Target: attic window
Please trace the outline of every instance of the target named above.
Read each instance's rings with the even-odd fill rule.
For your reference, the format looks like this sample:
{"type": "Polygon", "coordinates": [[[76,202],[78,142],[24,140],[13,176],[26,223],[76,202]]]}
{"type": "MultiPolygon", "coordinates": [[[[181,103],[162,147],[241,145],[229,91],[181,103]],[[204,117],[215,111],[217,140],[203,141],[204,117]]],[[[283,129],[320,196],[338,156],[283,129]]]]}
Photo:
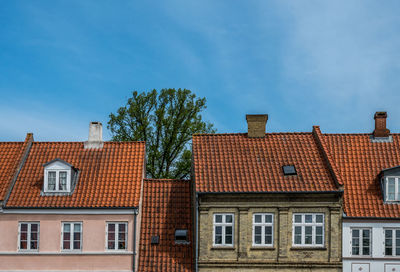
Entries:
{"type": "Polygon", "coordinates": [[[184,244],[188,243],[188,230],[177,229],[176,231],[175,229],[175,243],[178,244],[184,244]]]}
{"type": "Polygon", "coordinates": [[[394,176],[387,176],[389,177],[385,177],[385,200],[388,202],[396,202],[400,201],[400,177],[394,176]]]}
{"type": "Polygon", "coordinates": [[[153,236],[151,238],[151,244],[159,244],[159,236],[157,235],[153,236]]]}
{"type": "Polygon", "coordinates": [[[290,175],[297,175],[297,173],[294,165],[285,165],[281,168],[283,168],[283,172],[285,176],[290,175]]]}
{"type": "Polygon", "coordinates": [[[64,161],[59,159],[54,160],[49,162],[44,165],[44,186],[43,191],[46,193],[70,193],[72,188],[72,183],[71,181],[74,173],[74,169],[71,165],[64,161]]]}

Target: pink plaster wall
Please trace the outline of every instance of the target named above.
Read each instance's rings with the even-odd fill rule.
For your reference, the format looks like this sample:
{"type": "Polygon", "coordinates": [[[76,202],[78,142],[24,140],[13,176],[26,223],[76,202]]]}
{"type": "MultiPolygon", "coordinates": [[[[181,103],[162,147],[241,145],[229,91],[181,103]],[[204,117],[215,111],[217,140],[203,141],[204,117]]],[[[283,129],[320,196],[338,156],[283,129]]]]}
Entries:
{"type": "Polygon", "coordinates": [[[64,215],[42,214],[0,214],[0,270],[101,270],[131,270],[132,266],[132,254],[122,255],[108,254],[105,248],[105,236],[106,222],[112,221],[121,222],[128,222],[128,247],[127,251],[132,252],[133,248],[133,215],[64,215]],[[18,222],[26,222],[35,221],[40,222],[39,254],[32,255],[22,254],[18,252],[18,222]],[[77,222],[82,222],[82,253],[71,255],[70,254],[61,252],[61,223],[65,221],[77,222]]]}

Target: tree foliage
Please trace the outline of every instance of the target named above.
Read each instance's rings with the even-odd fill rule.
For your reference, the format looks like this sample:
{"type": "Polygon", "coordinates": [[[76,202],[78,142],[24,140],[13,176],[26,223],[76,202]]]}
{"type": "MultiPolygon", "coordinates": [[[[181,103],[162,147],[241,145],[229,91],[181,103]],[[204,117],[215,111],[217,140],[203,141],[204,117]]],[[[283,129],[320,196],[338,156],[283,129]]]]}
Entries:
{"type": "Polygon", "coordinates": [[[131,98],[129,98],[126,105],[119,108],[115,114],[111,113],[109,117],[108,128],[112,133],[114,141],[146,141],[147,171],[147,176],[151,178],[176,178],[180,179],[189,177],[191,169],[191,157],[190,144],[193,133],[214,133],[215,131],[212,124],[203,121],[200,112],[206,108],[206,98],[198,98],[190,90],[184,89],[162,89],[159,93],[155,90],[139,93],[134,91],[131,98]]]}

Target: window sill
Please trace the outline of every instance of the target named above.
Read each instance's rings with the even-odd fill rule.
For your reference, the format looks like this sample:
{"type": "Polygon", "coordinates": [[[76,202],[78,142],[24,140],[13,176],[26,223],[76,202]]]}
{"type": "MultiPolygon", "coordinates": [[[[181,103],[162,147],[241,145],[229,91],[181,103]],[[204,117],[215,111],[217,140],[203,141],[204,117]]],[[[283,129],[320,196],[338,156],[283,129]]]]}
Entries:
{"type": "Polygon", "coordinates": [[[327,248],[326,247],[310,246],[294,246],[289,249],[291,250],[327,250],[327,248]]]}
{"type": "Polygon", "coordinates": [[[253,246],[249,249],[252,250],[274,250],[277,249],[273,246],[253,246]]]}
{"type": "Polygon", "coordinates": [[[214,246],[210,249],[213,250],[235,250],[235,247],[231,246],[214,246]]]}

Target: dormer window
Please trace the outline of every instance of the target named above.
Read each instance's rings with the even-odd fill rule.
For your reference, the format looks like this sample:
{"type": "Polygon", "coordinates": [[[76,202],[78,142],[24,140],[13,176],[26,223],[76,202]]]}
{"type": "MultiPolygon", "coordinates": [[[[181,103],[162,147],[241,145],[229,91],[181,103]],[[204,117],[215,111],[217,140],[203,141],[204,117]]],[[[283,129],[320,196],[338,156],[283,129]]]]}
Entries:
{"type": "Polygon", "coordinates": [[[400,201],[400,177],[385,177],[385,199],[387,202],[400,201]]]}
{"type": "Polygon", "coordinates": [[[44,193],[69,193],[72,191],[73,179],[75,172],[74,168],[68,163],[60,159],[56,159],[44,165],[44,187],[43,189],[44,193]]]}

